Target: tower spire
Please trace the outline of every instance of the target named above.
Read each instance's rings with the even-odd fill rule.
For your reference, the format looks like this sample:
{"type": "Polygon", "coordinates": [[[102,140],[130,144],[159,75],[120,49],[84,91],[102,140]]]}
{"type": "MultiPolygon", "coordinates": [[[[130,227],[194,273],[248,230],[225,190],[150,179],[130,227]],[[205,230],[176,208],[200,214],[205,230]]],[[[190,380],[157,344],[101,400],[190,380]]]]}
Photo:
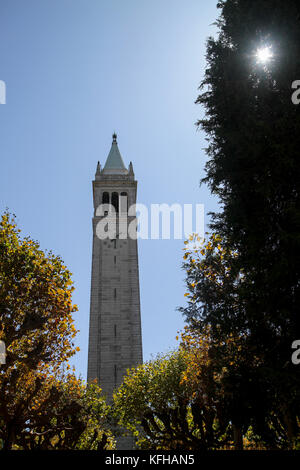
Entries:
{"type": "Polygon", "coordinates": [[[117,140],[117,134],[114,132],[112,136],[113,140],[112,141],[111,149],[108,156],[103,170],[104,174],[108,174],[112,172],[115,174],[127,174],[127,170],[126,169],[121,155],[118,147],[117,140]]]}

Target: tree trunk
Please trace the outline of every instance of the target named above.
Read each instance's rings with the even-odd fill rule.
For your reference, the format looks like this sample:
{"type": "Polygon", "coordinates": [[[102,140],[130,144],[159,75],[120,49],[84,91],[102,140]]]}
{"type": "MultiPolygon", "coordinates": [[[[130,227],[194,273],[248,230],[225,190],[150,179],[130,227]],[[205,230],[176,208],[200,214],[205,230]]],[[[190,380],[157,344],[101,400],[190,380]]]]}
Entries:
{"type": "Polygon", "coordinates": [[[10,422],[12,423],[8,423],[6,427],[6,431],[4,435],[5,436],[3,439],[3,450],[11,450],[15,441],[15,431],[16,431],[14,422],[10,422]]]}
{"type": "Polygon", "coordinates": [[[243,450],[243,436],[241,427],[236,425],[233,425],[234,442],[234,446],[235,450],[243,450]]]}

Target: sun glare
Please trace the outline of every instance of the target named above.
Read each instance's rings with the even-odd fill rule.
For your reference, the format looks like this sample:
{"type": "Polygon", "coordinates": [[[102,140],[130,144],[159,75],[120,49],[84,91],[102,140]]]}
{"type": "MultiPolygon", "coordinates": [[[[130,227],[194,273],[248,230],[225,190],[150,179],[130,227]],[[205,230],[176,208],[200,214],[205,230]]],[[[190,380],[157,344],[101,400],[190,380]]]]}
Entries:
{"type": "Polygon", "coordinates": [[[260,64],[265,64],[271,60],[273,56],[273,54],[271,48],[272,47],[264,47],[257,50],[256,53],[257,62],[262,63],[260,64]]]}

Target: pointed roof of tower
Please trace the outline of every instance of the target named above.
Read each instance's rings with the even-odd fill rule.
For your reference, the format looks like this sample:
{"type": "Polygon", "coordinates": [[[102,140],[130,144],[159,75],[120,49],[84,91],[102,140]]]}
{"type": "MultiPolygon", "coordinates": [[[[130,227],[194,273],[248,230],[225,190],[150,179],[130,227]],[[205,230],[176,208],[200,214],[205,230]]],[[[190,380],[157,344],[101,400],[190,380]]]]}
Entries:
{"type": "Polygon", "coordinates": [[[104,170],[125,170],[126,168],[123,161],[122,157],[118,148],[117,140],[117,136],[115,132],[112,137],[113,137],[112,145],[104,167],[104,170]]]}

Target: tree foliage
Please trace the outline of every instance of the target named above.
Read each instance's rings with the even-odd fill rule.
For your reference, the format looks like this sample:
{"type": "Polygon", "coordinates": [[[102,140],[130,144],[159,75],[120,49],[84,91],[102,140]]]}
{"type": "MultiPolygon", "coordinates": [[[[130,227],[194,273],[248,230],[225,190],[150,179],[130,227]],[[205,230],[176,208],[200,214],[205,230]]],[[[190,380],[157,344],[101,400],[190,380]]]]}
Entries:
{"type": "Polygon", "coordinates": [[[247,277],[249,289],[244,290],[247,320],[253,336],[253,344],[265,351],[277,344],[276,362],[273,367],[280,368],[289,360],[290,346],[300,328],[298,308],[300,297],[300,198],[299,194],[300,166],[298,156],[300,129],[299,108],[291,102],[292,84],[300,75],[300,7],[298,1],[262,0],[255,2],[248,0],[226,0],[219,3],[221,14],[218,24],[220,32],[216,39],[210,38],[207,47],[207,59],[208,67],[201,87],[202,92],[197,101],[205,107],[206,118],[197,122],[207,134],[209,142],[205,181],[220,200],[223,210],[218,214],[214,214],[212,227],[232,250],[237,250],[236,271],[243,269],[247,277]],[[256,52],[260,47],[272,47],[273,59],[264,65],[257,62],[256,52]]]}
{"type": "Polygon", "coordinates": [[[4,213],[0,225],[0,339],[6,344],[6,362],[0,366],[0,440],[4,449],[19,448],[28,449],[43,448],[41,449],[92,448],[112,445],[110,435],[103,431],[104,418],[107,414],[107,409],[100,390],[95,386],[87,388],[73,373],[63,374],[63,368],[76,349],[73,342],[76,332],[72,315],[77,309],[71,298],[73,287],[70,273],[64,265],[60,257],[42,251],[38,243],[29,238],[22,239],[13,217],[8,213],[4,213]]]}
{"type": "MultiPolygon", "coordinates": [[[[196,236],[191,238],[185,249],[183,266],[187,273],[187,307],[180,308],[190,325],[189,334],[185,338],[184,344],[188,346],[190,353],[197,358],[202,349],[203,338],[209,331],[209,340],[204,342],[213,373],[221,387],[223,398],[223,410],[233,427],[235,448],[243,448],[243,436],[249,435],[251,429],[260,445],[266,448],[283,448],[296,447],[299,442],[299,392],[297,375],[291,375],[289,366],[277,372],[269,366],[268,355],[263,354],[254,346],[244,298],[244,291],[251,287],[243,270],[236,272],[236,259],[238,254],[222,242],[220,236],[212,234],[208,240],[200,244],[196,236]]],[[[197,361],[190,360],[188,367],[189,374],[195,377],[195,387],[197,382],[198,372],[197,361]]]]}
{"type": "MultiPolygon", "coordinates": [[[[109,408],[106,404],[100,387],[95,384],[88,386],[72,373],[65,374],[61,373],[55,377],[47,375],[43,377],[38,377],[39,388],[35,388],[35,393],[26,402],[26,406],[23,410],[22,416],[15,415],[14,419],[13,436],[9,444],[7,438],[7,423],[1,419],[1,424],[0,440],[5,450],[9,448],[27,450],[74,450],[78,449],[89,450],[107,450],[115,448],[115,441],[108,427],[109,415],[109,408]]],[[[32,375],[23,387],[28,394],[29,382],[33,380],[32,375]]]]}
{"type": "Polygon", "coordinates": [[[184,379],[184,373],[187,367],[188,357],[182,349],[169,354],[159,356],[155,359],[129,371],[123,383],[114,396],[114,404],[120,425],[126,427],[138,437],[138,445],[145,449],[183,450],[208,449],[218,445],[218,440],[222,441],[222,435],[225,430],[213,431],[215,415],[203,401],[203,395],[193,396],[193,392],[189,387],[184,379]]]}
{"type": "MultiPolygon", "coordinates": [[[[265,441],[256,433],[257,425],[250,412],[262,406],[262,401],[256,403],[257,395],[256,391],[257,385],[254,381],[246,383],[245,371],[250,365],[253,369],[259,365],[257,358],[250,358],[248,364],[243,353],[243,338],[231,335],[224,341],[213,339],[208,327],[199,334],[199,329],[186,327],[182,335],[179,349],[166,355],[161,355],[146,363],[128,371],[123,383],[114,395],[114,410],[121,426],[126,427],[138,437],[138,445],[143,449],[201,451],[205,450],[255,448],[267,448],[265,441]]],[[[273,433],[275,438],[282,439],[283,433],[279,436],[267,427],[268,434],[273,433]]]]}
{"type": "MultiPolygon", "coordinates": [[[[252,382],[259,393],[253,395],[262,405],[255,411],[253,400],[247,406],[250,415],[245,416],[244,425],[254,418],[261,436],[272,446],[294,446],[299,432],[299,406],[300,372],[291,362],[291,345],[300,333],[299,301],[300,297],[300,196],[299,192],[300,168],[298,153],[300,134],[299,108],[292,101],[292,83],[300,78],[300,6],[298,1],[262,0],[225,0],[218,3],[221,13],[218,23],[219,35],[209,39],[207,45],[207,68],[197,102],[205,108],[206,116],[197,123],[206,133],[209,144],[207,150],[206,176],[203,180],[219,198],[221,211],[212,215],[211,229],[222,240],[220,253],[216,242],[212,240],[213,250],[207,250],[195,266],[189,262],[187,280],[191,300],[183,310],[190,324],[198,317],[198,331],[210,324],[213,339],[225,340],[230,333],[244,338],[243,356],[247,365],[240,377],[245,382],[236,388],[236,397],[252,382]],[[257,51],[266,46],[272,51],[272,58],[262,65],[257,58],[257,51]],[[251,357],[257,358],[259,366],[251,367],[251,357]]],[[[236,399],[242,410],[250,397],[246,394],[246,400],[236,399]]]]}

